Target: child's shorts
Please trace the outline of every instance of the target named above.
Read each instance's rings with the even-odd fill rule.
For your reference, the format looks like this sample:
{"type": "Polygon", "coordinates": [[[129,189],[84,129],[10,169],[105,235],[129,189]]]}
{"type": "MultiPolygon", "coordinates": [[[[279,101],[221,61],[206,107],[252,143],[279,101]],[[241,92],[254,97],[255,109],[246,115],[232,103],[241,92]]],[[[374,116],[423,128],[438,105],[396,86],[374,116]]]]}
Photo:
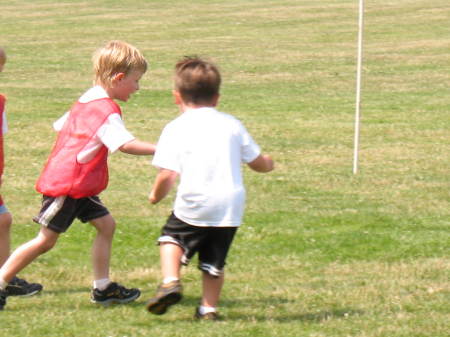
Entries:
{"type": "Polygon", "coordinates": [[[43,196],[41,212],[32,220],[58,233],[62,233],[65,232],[76,218],[83,222],[87,222],[104,216],[110,213],[108,209],[103,205],[98,196],[75,199],[67,196],[55,197],[43,196]]]}
{"type": "Polygon", "coordinates": [[[238,227],[203,227],[190,225],[179,219],[172,213],[163,228],[158,243],[173,243],[178,245],[184,250],[184,254],[182,258],[182,264],[187,265],[197,251],[199,255],[199,263],[198,268],[203,271],[208,273],[213,276],[218,277],[222,274],[228,252],[238,227]]]}
{"type": "Polygon", "coordinates": [[[4,203],[4,202],[0,194],[0,214],[9,213],[9,212],[5,204],[4,203]]]}
{"type": "Polygon", "coordinates": [[[0,214],[9,213],[9,210],[7,208],[5,204],[0,204],[0,214]]]}

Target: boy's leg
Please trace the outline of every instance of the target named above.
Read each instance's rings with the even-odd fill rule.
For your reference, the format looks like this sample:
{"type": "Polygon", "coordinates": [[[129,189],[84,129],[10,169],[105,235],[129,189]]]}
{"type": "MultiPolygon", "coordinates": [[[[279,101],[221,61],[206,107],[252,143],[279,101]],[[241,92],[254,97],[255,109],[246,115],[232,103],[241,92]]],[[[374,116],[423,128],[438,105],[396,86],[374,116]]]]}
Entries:
{"type": "Polygon", "coordinates": [[[211,275],[206,272],[203,272],[202,284],[203,288],[203,294],[201,302],[201,305],[205,307],[216,308],[218,304],[220,296],[221,291],[224,283],[224,273],[221,273],[219,277],[215,277],[211,275]]]}
{"type": "Polygon", "coordinates": [[[110,260],[111,256],[112,242],[116,226],[115,221],[111,215],[108,214],[104,216],[90,221],[92,225],[96,228],[97,232],[96,236],[93,243],[92,250],[92,260],[94,275],[94,280],[109,279],[109,274],[110,260]]]}
{"type": "Polygon", "coordinates": [[[184,253],[183,249],[179,245],[169,242],[162,242],[160,245],[160,253],[161,267],[163,278],[163,283],[159,286],[155,296],[148,301],[146,305],[148,311],[154,314],[160,315],[165,313],[170,306],[179,302],[182,297],[182,288],[180,280],[181,259],[184,253]]]}
{"type": "MultiPolygon", "coordinates": [[[[0,267],[5,263],[9,256],[10,252],[10,230],[12,222],[12,218],[11,214],[7,211],[4,205],[0,207],[0,267]],[[5,212],[2,212],[2,207],[5,212]]],[[[7,296],[30,296],[35,294],[39,292],[43,289],[42,285],[37,283],[29,283],[25,280],[19,278],[15,276],[9,283],[6,288],[7,296]]]]}
{"type": "Polygon", "coordinates": [[[9,212],[5,212],[0,214],[0,268],[8,258],[10,253],[10,230],[12,222],[12,217],[10,213],[9,212]]]}
{"type": "Polygon", "coordinates": [[[180,280],[181,259],[183,255],[184,251],[179,245],[171,243],[160,243],[160,258],[163,280],[180,280]]]}
{"type": "Polygon", "coordinates": [[[207,272],[203,272],[203,276],[202,281],[203,291],[201,303],[199,307],[197,307],[194,317],[198,319],[207,320],[216,320],[220,319],[216,308],[218,304],[222,288],[224,281],[224,275],[222,272],[219,277],[213,276],[207,272]]]}
{"type": "Polygon", "coordinates": [[[6,288],[6,286],[14,277],[18,273],[39,256],[52,248],[57,241],[59,234],[45,227],[42,227],[36,238],[18,247],[9,257],[0,270],[0,284],[4,284],[0,288],[6,288]]]}
{"type": "Polygon", "coordinates": [[[224,270],[225,262],[228,252],[237,230],[237,227],[226,227],[222,228],[211,228],[209,235],[199,252],[199,269],[203,271],[202,278],[202,284],[203,292],[200,306],[196,309],[195,317],[199,319],[213,320],[217,320],[219,317],[217,313],[217,307],[224,282],[224,270]]]}
{"type": "Polygon", "coordinates": [[[89,221],[97,230],[97,234],[94,240],[92,248],[92,260],[94,272],[94,288],[91,295],[91,302],[107,305],[114,303],[120,303],[122,304],[130,302],[134,300],[140,296],[140,291],[134,288],[128,289],[118,283],[109,281],[109,271],[112,246],[112,242],[116,226],[115,221],[111,215],[109,214],[89,221]],[[98,284],[102,284],[102,288],[99,288],[98,284]]]}

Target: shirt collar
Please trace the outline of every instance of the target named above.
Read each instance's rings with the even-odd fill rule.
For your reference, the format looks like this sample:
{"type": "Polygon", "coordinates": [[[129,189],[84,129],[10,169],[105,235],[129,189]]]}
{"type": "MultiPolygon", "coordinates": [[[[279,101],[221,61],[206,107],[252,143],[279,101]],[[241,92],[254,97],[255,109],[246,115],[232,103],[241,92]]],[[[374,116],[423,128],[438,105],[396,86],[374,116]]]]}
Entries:
{"type": "Polygon", "coordinates": [[[98,85],[96,85],[88,90],[79,98],[79,102],[82,103],[87,103],[94,100],[105,98],[109,98],[108,94],[104,88],[98,85]]]}

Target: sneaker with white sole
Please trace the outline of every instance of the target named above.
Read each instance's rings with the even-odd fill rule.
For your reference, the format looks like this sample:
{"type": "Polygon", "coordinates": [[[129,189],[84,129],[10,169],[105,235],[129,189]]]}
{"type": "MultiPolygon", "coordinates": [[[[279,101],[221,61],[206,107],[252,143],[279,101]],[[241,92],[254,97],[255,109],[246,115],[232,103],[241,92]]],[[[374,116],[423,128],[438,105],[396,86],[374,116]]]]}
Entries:
{"type": "Polygon", "coordinates": [[[43,287],[41,284],[37,283],[29,283],[25,280],[17,277],[14,277],[8,284],[5,290],[7,294],[7,296],[31,296],[36,294],[42,291],[43,287]]]}
{"type": "Polygon", "coordinates": [[[131,288],[129,289],[115,282],[113,282],[108,285],[108,287],[102,291],[96,288],[92,290],[91,297],[91,302],[105,305],[114,304],[112,303],[123,304],[128,303],[137,299],[140,295],[140,290],[135,288],[131,288]]]}

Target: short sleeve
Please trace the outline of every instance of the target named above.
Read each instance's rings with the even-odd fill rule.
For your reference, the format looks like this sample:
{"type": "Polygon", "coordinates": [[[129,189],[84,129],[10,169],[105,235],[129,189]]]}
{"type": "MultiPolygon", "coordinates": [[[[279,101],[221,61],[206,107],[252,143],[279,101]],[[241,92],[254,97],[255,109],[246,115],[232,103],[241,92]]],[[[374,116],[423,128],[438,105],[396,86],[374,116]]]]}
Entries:
{"type": "Polygon", "coordinates": [[[157,144],[156,151],[153,158],[152,163],[155,167],[167,169],[180,173],[180,168],[179,157],[177,149],[179,148],[176,144],[176,137],[173,137],[174,131],[169,123],[163,130],[157,144]]]}
{"type": "Polygon", "coordinates": [[[109,116],[105,123],[101,126],[97,132],[97,136],[100,140],[108,149],[112,153],[119,149],[123,145],[135,139],[135,138],[126,128],[120,115],[116,113],[109,116]]]}
{"type": "Polygon", "coordinates": [[[261,154],[261,150],[259,146],[258,146],[244,126],[240,123],[240,127],[241,139],[242,139],[241,144],[242,162],[247,163],[251,162],[255,159],[261,154]]]}
{"type": "Polygon", "coordinates": [[[61,131],[64,125],[64,124],[68,118],[70,111],[67,111],[66,113],[53,123],[53,126],[54,130],[58,132],[61,131]]]}

